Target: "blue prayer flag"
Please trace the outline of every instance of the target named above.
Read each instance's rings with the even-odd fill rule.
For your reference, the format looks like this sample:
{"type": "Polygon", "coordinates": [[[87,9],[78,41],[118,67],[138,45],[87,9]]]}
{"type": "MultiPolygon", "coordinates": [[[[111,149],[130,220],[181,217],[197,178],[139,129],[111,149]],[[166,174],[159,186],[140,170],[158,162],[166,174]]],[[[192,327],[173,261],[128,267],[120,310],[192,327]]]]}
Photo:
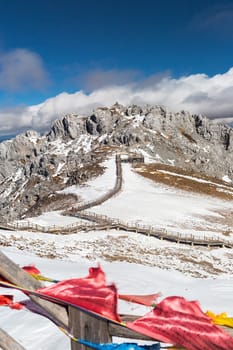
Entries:
{"type": "Polygon", "coordinates": [[[139,345],[136,343],[114,343],[98,344],[94,343],[79,339],[78,343],[85,345],[94,349],[101,350],[160,350],[160,344],[158,343],[150,345],[139,345]]]}

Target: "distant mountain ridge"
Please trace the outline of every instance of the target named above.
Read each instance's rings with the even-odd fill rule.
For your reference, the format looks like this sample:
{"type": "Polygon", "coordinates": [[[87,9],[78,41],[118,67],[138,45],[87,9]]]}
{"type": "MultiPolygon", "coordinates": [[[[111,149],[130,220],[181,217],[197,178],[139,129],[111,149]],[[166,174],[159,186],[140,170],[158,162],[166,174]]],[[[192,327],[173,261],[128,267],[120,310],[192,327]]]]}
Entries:
{"type": "Polygon", "coordinates": [[[4,141],[9,140],[15,137],[17,135],[15,134],[11,134],[9,135],[4,135],[0,136],[0,143],[4,141]]]}
{"type": "Polygon", "coordinates": [[[68,114],[55,121],[48,133],[42,136],[34,131],[28,131],[0,144],[0,210],[2,218],[7,221],[21,217],[34,208],[50,203],[50,208],[60,209],[73,204],[78,199],[73,196],[62,197],[56,192],[72,184],[80,184],[93,176],[97,176],[102,170],[101,163],[106,157],[103,146],[113,151],[134,152],[141,152],[152,161],[167,164],[201,173],[221,179],[224,177],[233,182],[233,145],[232,141],[233,129],[228,125],[222,123],[218,124],[201,115],[193,115],[187,112],[172,113],[160,106],[151,106],[141,107],[136,105],[124,106],[117,103],[111,107],[98,108],[91,114],[87,116],[81,116],[77,114],[68,114]]]}

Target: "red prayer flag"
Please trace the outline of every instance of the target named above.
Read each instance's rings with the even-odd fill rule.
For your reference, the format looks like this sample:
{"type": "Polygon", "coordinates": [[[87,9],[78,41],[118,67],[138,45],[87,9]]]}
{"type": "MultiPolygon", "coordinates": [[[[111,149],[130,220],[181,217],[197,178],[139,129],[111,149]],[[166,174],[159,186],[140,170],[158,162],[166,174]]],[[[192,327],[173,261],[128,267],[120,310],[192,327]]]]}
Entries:
{"type": "Polygon", "coordinates": [[[210,318],[203,313],[197,301],[188,301],[181,297],[172,296],[164,299],[151,311],[144,316],[132,322],[127,322],[127,327],[141,333],[163,342],[170,343],[183,346],[190,350],[226,350],[233,349],[233,338],[217,326],[213,324],[210,318]]]}
{"type": "Polygon", "coordinates": [[[11,304],[12,304],[13,300],[13,295],[0,295],[0,304],[1,306],[5,306],[11,304]]]}
{"type": "Polygon", "coordinates": [[[121,321],[119,316],[117,312],[117,298],[118,300],[117,290],[114,284],[106,285],[105,274],[101,268],[97,266],[97,268],[89,268],[89,274],[86,278],[72,279],[65,280],[48,287],[38,289],[37,292],[41,294],[48,295],[64,301],[68,302],[86,309],[116,321],[121,321]]]}
{"type": "MultiPolygon", "coordinates": [[[[23,266],[22,269],[26,272],[33,275],[40,275],[40,271],[33,265],[26,265],[28,266],[23,266]]],[[[7,281],[4,277],[0,275],[0,281],[7,281]]]]}
{"type": "Polygon", "coordinates": [[[154,306],[154,305],[157,301],[157,300],[161,295],[161,293],[154,293],[156,294],[142,295],[133,295],[119,294],[119,298],[126,301],[133,302],[139,304],[141,304],[147,306],[154,306]]]}
{"type": "Polygon", "coordinates": [[[13,303],[13,296],[11,295],[0,295],[0,306],[8,306],[12,308],[13,309],[22,309],[23,307],[23,305],[19,303],[13,303]]]}
{"type": "Polygon", "coordinates": [[[26,265],[28,266],[23,266],[22,269],[26,272],[30,274],[39,275],[42,273],[33,265],[26,265]]]}

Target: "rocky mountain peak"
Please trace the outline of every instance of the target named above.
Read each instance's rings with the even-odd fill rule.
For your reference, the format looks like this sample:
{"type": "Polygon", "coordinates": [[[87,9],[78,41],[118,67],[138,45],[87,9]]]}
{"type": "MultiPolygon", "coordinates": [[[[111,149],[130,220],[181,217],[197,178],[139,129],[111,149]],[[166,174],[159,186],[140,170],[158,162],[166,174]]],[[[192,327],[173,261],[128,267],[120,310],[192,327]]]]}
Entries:
{"type": "Polygon", "coordinates": [[[100,158],[96,157],[96,153],[102,145],[107,145],[109,149],[118,147],[126,152],[142,152],[151,161],[164,163],[206,174],[221,179],[226,176],[233,182],[233,157],[232,128],[224,124],[217,124],[201,115],[194,115],[184,111],[173,113],[161,106],[139,106],[135,105],[125,106],[121,105],[116,102],[113,106],[96,108],[90,115],[67,114],[54,121],[50,130],[43,136],[32,130],[26,132],[17,136],[12,140],[0,143],[0,211],[7,218],[19,217],[47,196],[70,184],[80,183],[93,175],[88,169],[99,169],[100,158]]]}

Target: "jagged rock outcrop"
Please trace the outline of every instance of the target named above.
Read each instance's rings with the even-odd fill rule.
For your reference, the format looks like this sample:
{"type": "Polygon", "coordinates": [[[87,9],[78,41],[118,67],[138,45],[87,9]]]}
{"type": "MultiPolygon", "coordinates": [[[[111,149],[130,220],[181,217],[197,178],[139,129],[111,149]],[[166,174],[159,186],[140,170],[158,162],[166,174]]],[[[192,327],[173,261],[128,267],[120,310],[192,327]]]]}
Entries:
{"type": "Polygon", "coordinates": [[[49,141],[53,141],[60,137],[64,139],[75,139],[81,135],[85,132],[85,125],[81,117],[75,114],[68,114],[70,115],[66,115],[60,119],[57,119],[53,124],[51,128],[51,129],[47,135],[47,140],[49,141]]]}
{"type": "Polygon", "coordinates": [[[49,132],[42,136],[36,132],[31,130],[11,140],[0,143],[0,210],[2,219],[9,220],[22,216],[31,208],[40,207],[39,202],[67,186],[84,181],[90,177],[101,172],[100,159],[104,154],[97,157],[95,152],[103,145],[118,146],[125,151],[144,152],[157,162],[165,163],[207,174],[220,179],[227,175],[233,182],[233,132],[229,125],[213,123],[203,115],[193,115],[187,112],[173,113],[160,106],[123,106],[117,103],[109,108],[98,108],[89,116],[80,116],[76,114],[68,114],[54,122],[49,132]]]}

